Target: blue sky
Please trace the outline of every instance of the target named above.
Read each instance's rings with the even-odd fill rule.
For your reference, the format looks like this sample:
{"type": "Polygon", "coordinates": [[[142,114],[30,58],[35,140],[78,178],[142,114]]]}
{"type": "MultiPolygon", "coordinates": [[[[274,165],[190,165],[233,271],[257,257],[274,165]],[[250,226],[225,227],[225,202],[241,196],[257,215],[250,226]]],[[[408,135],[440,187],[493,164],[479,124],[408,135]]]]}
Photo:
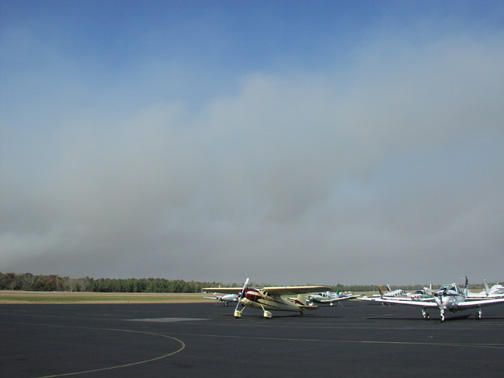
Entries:
{"type": "Polygon", "coordinates": [[[432,2],[426,1],[239,1],[13,1],[0,4],[0,161],[0,253],[3,271],[100,277],[159,277],[230,282],[239,282],[247,275],[256,282],[283,284],[325,283],[441,283],[469,275],[473,281],[502,280],[504,211],[504,112],[501,105],[504,92],[503,6],[497,2],[461,1],[432,2]]]}

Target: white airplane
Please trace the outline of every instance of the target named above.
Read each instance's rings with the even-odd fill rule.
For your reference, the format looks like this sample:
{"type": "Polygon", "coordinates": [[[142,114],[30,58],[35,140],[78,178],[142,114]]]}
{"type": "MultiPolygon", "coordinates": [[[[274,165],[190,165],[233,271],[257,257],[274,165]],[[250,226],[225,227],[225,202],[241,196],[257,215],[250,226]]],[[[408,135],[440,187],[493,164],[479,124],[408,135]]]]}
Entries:
{"type": "Polygon", "coordinates": [[[247,278],[243,288],[204,288],[205,291],[218,291],[222,293],[238,294],[239,300],[234,312],[234,318],[240,318],[246,307],[252,307],[262,310],[265,318],[272,318],[272,311],[288,311],[299,312],[301,315],[305,309],[313,310],[318,308],[318,306],[311,306],[306,304],[303,294],[311,293],[321,291],[330,290],[330,288],[325,286],[300,286],[278,287],[265,287],[261,289],[248,288],[249,279],[247,278]],[[282,297],[289,295],[295,295],[296,294],[299,296],[293,301],[282,297]],[[239,310],[240,303],[244,308],[239,310]]]}
{"type": "Polygon", "coordinates": [[[504,299],[484,299],[471,301],[467,300],[466,295],[463,290],[454,283],[442,286],[438,292],[434,294],[434,301],[408,301],[381,297],[380,302],[385,303],[403,305],[417,306],[422,308],[422,315],[427,321],[430,317],[428,311],[430,309],[437,308],[440,312],[440,319],[442,323],[446,320],[446,311],[454,312],[472,309],[477,309],[476,318],[481,320],[482,314],[482,307],[485,306],[497,304],[504,304],[504,299]]]}
{"type": "Polygon", "coordinates": [[[210,299],[214,299],[220,302],[223,302],[225,307],[226,306],[232,302],[238,302],[239,298],[238,299],[238,294],[233,294],[219,295],[217,294],[219,293],[215,292],[213,297],[206,296],[203,298],[210,299]]]}
{"type": "Polygon", "coordinates": [[[405,292],[401,290],[399,291],[397,290],[391,293],[391,291],[384,293],[380,285],[378,288],[379,290],[379,294],[376,294],[370,297],[364,296],[359,298],[359,300],[377,302],[382,303],[386,303],[383,299],[393,299],[403,301],[434,301],[434,297],[432,294],[432,284],[429,289],[425,286],[423,290],[417,290],[413,293],[405,292]],[[400,292],[402,292],[402,295],[394,295],[400,292]]]}
{"type": "MultiPolygon", "coordinates": [[[[390,297],[405,296],[406,294],[406,292],[404,290],[400,289],[395,290],[391,290],[390,285],[386,285],[387,291],[384,295],[386,297],[390,297]]],[[[381,292],[381,287],[379,287],[380,289],[381,292]]]]}
{"type": "Polygon", "coordinates": [[[433,298],[432,289],[432,285],[431,283],[429,287],[425,287],[422,289],[417,290],[413,293],[406,293],[406,297],[411,299],[414,300],[432,300],[433,298]]]}
{"type": "Polygon", "coordinates": [[[328,291],[326,292],[320,292],[315,294],[311,294],[307,296],[307,305],[313,306],[316,304],[329,304],[330,306],[334,306],[334,304],[343,301],[353,299],[358,297],[348,294],[341,294],[339,290],[336,293],[328,291]]]}
{"type": "Polygon", "coordinates": [[[504,286],[497,283],[490,288],[489,288],[487,283],[485,279],[484,282],[484,286],[485,290],[480,292],[481,293],[472,293],[468,292],[467,299],[472,300],[470,299],[479,298],[503,298],[504,296],[504,286]]]}

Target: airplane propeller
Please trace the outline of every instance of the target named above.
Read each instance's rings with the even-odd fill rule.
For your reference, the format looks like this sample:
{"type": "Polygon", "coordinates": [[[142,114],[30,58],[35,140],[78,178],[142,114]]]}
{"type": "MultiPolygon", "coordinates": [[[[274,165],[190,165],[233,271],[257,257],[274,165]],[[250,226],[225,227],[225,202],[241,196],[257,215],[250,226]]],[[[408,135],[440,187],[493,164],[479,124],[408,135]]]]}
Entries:
{"type": "Polygon", "coordinates": [[[440,321],[443,322],[445,321],[444,297],[448,295],[448,291],[456,287],[454,283],[453,285],[444,287],[443,290],[440,291],[434,294],[436,304],[437,304],[440,311],[440,321]]]}
{"type": "Polygon", "coordinates": [[[248,286],[249,280],[249,278],[247,278],[245,282],[242,290],[239,294],[238,301],[234,313],[235,317],[239,317],[241,316],[241,312],[238,309],[242,299],[244,298],[246,294],[246,290],[248,286]]]}

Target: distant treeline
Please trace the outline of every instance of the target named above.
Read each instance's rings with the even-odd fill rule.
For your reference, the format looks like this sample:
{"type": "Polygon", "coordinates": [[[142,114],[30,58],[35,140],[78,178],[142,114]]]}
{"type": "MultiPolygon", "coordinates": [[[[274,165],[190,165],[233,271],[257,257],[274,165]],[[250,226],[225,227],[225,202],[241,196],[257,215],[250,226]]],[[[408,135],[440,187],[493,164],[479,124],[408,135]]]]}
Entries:
{"type": "Polygon", "coordinates": [[[114,279],[104,278],[96,279],[88,277],[75,279],[68,277],[62,277],[58,275],[34,275],[30,273],[17,274],[13,273],[0,273],[0,290],[48,291],[90,292],[118,292],[141,293],[199,293],[203,287],[211,287],[218,286],[218,283],[201,282],[177,280],[171,280],[159,278],[133,279],[114,279]]]}

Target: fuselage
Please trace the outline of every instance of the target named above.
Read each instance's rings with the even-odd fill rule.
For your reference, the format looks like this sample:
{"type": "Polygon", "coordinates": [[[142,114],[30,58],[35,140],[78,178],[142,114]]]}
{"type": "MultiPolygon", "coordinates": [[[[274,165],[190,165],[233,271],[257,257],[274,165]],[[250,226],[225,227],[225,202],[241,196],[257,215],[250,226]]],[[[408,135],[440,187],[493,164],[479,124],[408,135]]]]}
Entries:
{"type": "Polygon", "coordinates": [[[461,310],[463,310],[457,305],[461,302],[465,302],[466,298],[461,288],[460,288],[454,284],[450,285],[446,285],[442,286],[436,298],[436,302],[439,307],[447,311],[454,312],[461,310]]]}
{"type": "Polygon", "coordinates": [[[447,295],[449,296],[445,296],[440,299],[438,299],[442,305],[444,309],[451,312],[455,312],[460,310],[458,306],[458,302],[462,302],[466,299],[462,296],[458,295],[447,295]]]}
{"type": "Polygon", "coordinates": [[[264,310],[271,311],[288,311],[303,312],[303,308],[295,303],[292,302],[279,296],[273,296],[258,290],[254,289],[247,289],[244,297],[240,301],[242,305],[264,310]]]}
{"type": "Polygon", "coordinates": [[[226,294],[228,295],[224,295],[219,298],[219,301],[226,302],[237,302],[238,300],[238,295],[236,294],[226,294]]]}

